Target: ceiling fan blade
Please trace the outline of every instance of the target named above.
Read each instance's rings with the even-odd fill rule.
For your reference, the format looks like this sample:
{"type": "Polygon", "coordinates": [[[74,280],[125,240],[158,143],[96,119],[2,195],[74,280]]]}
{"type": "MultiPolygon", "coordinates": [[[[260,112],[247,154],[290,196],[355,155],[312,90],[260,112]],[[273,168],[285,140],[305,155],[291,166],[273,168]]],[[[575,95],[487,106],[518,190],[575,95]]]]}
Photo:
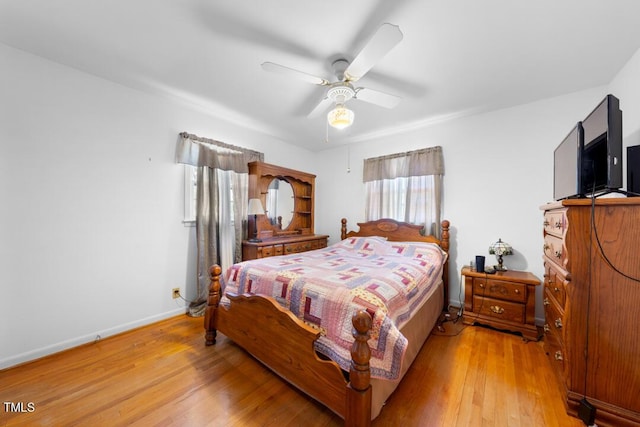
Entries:
{"type": "Polygon", "coordinates": [[[395,95],[388,94],[383,92],[366,88],[358,88],[355,98],[356,99],[367,102],[384,107],[389,108],[393,108],[397,106],[401,100],[401,98],[395,95]]]}
{"type": "Polygon", "coordinates": [[[327,85],[330,83],[328,81],[322,78],[300,71],[284,66],[270,62],[264,62],[261,66],[263,70],[282,74],[308,82],[313,84],[320,85],[327,85]]]}
{"type": "Polygon", "coordinates": [[[350,81],[356,81],[362,77],[383,57],[395,46],[402,40],[403,35],[399,27],[391,24],[385,23],[378,30],[364,48],[358,54],[345,71],[346,78],[350,81]]]}
{"type": "Polygon", "coordinates": [[[333,101],[327,96],[325,96],[308,115],[307,117],[309,118],[313,118],[317,117],[329,108],[333,103],[333,101]]]}

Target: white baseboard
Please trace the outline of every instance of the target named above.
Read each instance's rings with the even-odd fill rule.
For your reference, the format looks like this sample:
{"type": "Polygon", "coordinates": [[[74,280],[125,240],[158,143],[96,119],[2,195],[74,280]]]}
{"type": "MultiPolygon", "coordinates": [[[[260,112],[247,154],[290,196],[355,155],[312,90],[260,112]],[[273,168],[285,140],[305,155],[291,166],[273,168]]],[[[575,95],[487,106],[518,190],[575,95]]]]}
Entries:
{"type": "Polygon", "coordinates": [[[186,313],[185,307],[180,307],[170,311],[134,321],[103,330],[93,332],[80,337],[70,339],[44,347],[5,358],[0,360],[0,370],[15,366],[24,363],[65,350],[95,341],[98,335],[101,339],[139,327],[154,323],[171,317],[186,313]]]}

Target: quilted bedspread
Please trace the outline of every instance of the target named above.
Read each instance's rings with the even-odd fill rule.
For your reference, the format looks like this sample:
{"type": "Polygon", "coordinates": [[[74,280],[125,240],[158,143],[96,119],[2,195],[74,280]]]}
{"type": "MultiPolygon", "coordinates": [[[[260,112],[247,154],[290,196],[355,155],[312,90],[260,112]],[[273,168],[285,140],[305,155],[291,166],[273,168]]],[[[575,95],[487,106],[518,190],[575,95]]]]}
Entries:
{"type": "MultiPolygon", "coordinates": [[[[398,331],[422,305],[442,276],[442,268],[447,256],[436,244],[409,242],[389,242],[379,237],[353,237],[319,250],[290,255],[270,257],[235,264],[223,275],[222,284],[225,292],[258,294],[271,296],[307,324],[321,331],[321,337],[316,343],[316,349],[338,363],[342,369],[348,371],[351,359],[350,350],[353,340],[351,318],[358,309],[367,309],[373,320],[369,343],[372,353],[370,363],[372,378],[398,379],[408,340],[398,331]]],[[[223,298],[222,304],[228,304],[230,300],[223,298]]]]}

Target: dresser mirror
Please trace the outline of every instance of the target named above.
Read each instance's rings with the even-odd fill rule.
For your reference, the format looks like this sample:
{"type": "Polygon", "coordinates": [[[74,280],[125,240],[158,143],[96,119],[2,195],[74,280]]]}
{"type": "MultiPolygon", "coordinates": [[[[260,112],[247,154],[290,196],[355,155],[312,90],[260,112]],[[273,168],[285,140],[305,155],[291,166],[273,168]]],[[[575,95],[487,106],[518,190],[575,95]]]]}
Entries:
{"type": "Polygon", "coordinates": [[[294,197],[293,188],[291,184],[285,180],[280,178],[273,178],[269,184],[266,196],[265,211],[271,225],[277,229],[282,230],[286,230],[291,223],[293,217],[294,203],[294,197]]]}
{"type": "Polygon", "coordinates": [[[249,198],[260,198],[266,215],[258,215],[254,224],[252,215],[248,218],[251,230],[257,230],[257,234],[260,239],[265,239],[287,237],[295,237],[314,234],[314,195],[315,175],[262,162],[249,162],[249,198]]]}

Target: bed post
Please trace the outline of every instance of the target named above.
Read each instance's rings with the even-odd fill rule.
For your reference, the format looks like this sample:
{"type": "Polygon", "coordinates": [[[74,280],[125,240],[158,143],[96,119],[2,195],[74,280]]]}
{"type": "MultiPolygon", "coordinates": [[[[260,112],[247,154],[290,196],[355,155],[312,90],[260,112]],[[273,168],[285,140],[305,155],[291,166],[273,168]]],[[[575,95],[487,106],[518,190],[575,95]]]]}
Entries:
{"type": "Polygon", "coordinates": [[[447,259],[443,268],[443,281],[444,297],[443,310],[447,311],[449,307],[449,259],[450,237],[449,231],[450,223],[448,220],[443,220],[441,223],[441,241],[440,245],[443,250],[447,253],[447,259]]]}
{"type": "Polygon", "coordinates": [[[220,301],[221,291],[220,276],[222,271],[221,267],[217,265],[213,265],[209,270],[210,278],[209,295],[208,293],[207,306],[205,312],[204,325],[205,331],[205,345],[215,345],[217,332],[215,326],[216,311],[220,301]]]}
{"type": "Polygon", "coordinates": [[[372,321],[371,316],[364,310],[359,310],[352,318],[354,342],[351,349],[351,354],[352,358],[350,370],[350,381],[347,387],[347,404],[345,416],[345,426],[350,427],[367,427],[371,425],[371,412],[372,400],[370,378],[370,362],[371,351],[367,342],[369,338],[372,321]]]}
{"type": "Polygon", "coordinates": [[[342,218],[341,221],[341,240],[343,240],[346,238],[347,230],[347,220],[346,218],[342,218]]]}

